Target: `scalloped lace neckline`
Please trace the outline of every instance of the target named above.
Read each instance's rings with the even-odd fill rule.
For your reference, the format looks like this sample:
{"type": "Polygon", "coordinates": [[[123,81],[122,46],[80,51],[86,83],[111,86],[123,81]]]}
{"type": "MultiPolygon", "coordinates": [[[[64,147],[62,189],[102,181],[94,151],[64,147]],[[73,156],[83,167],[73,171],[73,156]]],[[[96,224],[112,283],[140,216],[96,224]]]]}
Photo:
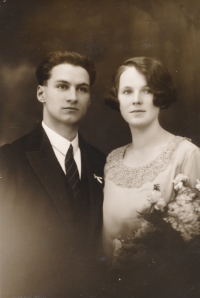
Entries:
{"type": "Polygon", "coordinates": [[[171,159],[172,155],[174,151],[178,146],[185,138],[178,136],[174,136],[163,151],[152,161],[143,166],[134,168],[126,166],[123,162],[123,158],[125,153],[127,149],[130,144],[124,146],[114,150],[109,155],[107,161],[106,170],[108,174],[108,178],[113,181],[117,185],[125,187],[135,187],[139,188],[145,183],[153,181],[159,173],[165,170],[169,163],[171,159]]]}

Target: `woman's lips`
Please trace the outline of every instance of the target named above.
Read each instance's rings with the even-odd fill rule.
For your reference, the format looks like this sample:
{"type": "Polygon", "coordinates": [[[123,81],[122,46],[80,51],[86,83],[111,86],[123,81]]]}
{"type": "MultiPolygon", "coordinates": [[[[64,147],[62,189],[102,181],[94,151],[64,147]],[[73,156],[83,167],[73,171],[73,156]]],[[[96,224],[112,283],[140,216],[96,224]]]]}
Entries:
{"type": "Polygon", "coordinates": [[[146,111],[143,110],[134,110],[129,113],[141,113],[146,111]]]}

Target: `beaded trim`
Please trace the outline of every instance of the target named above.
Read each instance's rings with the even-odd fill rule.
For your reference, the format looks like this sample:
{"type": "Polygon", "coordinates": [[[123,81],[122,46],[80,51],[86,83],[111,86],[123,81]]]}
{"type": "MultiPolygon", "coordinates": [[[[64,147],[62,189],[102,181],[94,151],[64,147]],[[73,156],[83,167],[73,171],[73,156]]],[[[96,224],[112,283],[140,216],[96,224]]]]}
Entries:
{"type": "Polygon", "coordinates": [[[182,141],[187,139],[179,136],[175,136],[169,143],[165,150],[155,159],[146,165],[141,167],[133,168],[128,167],[123,164],[123,157],[126,150],[129,145],[126,145],[122,147],[118,148],[114,150],[108,155],[105,170],[107,174],[109,179],[113,181],[116,185],[125,187],[129,188],[134,187],[139,188],[145,183],[153,181],[160,172],[164,171],[170,162],[172,155],[174,151],[182,141]]]}

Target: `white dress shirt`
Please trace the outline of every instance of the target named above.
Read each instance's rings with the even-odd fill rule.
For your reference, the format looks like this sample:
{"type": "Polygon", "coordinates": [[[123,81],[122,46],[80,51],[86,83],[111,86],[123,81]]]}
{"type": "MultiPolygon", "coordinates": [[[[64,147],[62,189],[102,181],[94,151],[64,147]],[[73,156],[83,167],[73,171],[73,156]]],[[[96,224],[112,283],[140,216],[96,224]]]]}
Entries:
{"type": "Polygon", "coordinates": [[[66,173],[65,166],[65,157],[71,143],[73,147],[74,157],[75,162],[76,162],[79,173],[79,177],[81,177],[81,154],[78,141],[78,133],[75,138],[72,142],[71,142],[61,136],[51,129],[42,121],[42,125],[49,139],[55,154],[64,172],[66,173]]]}

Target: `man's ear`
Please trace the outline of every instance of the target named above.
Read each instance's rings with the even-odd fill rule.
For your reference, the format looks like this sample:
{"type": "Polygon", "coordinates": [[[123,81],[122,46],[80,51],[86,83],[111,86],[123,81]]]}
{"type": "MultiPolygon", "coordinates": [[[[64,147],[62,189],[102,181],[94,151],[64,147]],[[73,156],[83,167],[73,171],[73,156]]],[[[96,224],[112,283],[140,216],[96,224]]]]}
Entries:
{"type": "Polygon", "coordinates": [[[42,103],[46,102],[45,101],[45,95],[44,86],[38,85],[37,90],[37,97],[38,101],[40,101],[42,103]]]}

